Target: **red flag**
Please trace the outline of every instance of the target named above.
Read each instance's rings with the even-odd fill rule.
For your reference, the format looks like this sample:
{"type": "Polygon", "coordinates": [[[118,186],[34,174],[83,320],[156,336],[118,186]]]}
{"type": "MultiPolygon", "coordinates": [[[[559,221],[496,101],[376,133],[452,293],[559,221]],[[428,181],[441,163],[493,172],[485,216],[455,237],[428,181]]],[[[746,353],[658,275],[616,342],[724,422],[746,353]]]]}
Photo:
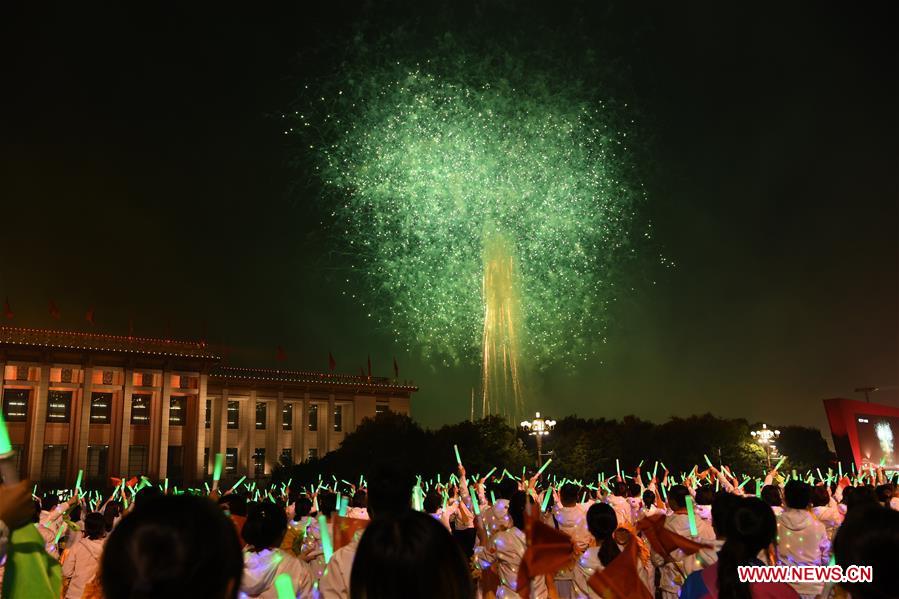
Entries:
{"type": "Polygon", "coordinates": [[[328,361],[329,369],[332,373],[335,370],[336,366],[336,362],[331,352],[329,350],[328,357],[328,361]]]}
{"type": "Polygon", "coordinates": [[[368,377],[371,378],[372,374],[372,369],[370,356],[369,354],[367,362],[368,372],[368,377]]]}
{"type": "Polygon", "coordinates": [[[4,305],[4,315],[7,320],[13,319],[14,315],[9,302],[8,297],[6,297],[4,305]]]}
{"type": "Polygon", "coordinates": [[[399,377],[399,369],[397,361],[394,355],[393,360],[393,364],[394,376],[397,380],[399,377]]]}
{"type": "Polygon", "coordinates": [[[276,353],[276,359],[278,362],[282,362],[286,361],[287,358],[286,353],[283,347],[278,345],[276,353]]]}
{"type": "Polygon", "coordinates": [[[611,599],[653,599],[652,595],[639,576],[640,560],[640,553],[639,542],[633,535],[622,552],[612,560],[610,564],[603,569],[596,572],[588,579],[587,583],[599,596],[611,599]]]}
{"type": "Polygon", "coordinates": [[[675,550],[680,549],[687,555],[691,555],[704,548],[710,548],[710,546],[696,542],[665,528],[665,514],[657,514],[641,519],[636,526],[637,531],[642,532],[655,552],[665,557],[675,550]]]}
{"type": "Polygon", "coordinates": [[[51,317],[56,320],[59,320],[61,316],[61,313],[58,307],[53,300],[50,300],[49,305],[49,313],[51,317]]]}
{"type": "Polygon", "coordinates": [[[572,540],[567,534],[547,525],[536,519],[538,512],[533,506],[529,506],[529,511],[534,514],[527,517],[526,528],[525,532],[528,546],[523,557],[518,571],[517,588],[519,596],[526,599],[530,596],[530,580],[541,575],[552,575],[569,565],[574,559],[574,546],[572,540]]]}
{"type": "Polygon", "coordinates": [[[369,521],[355,518],[344,517],[334,514],[333,531],[333,550],[336,551],[351,542],[355,533],[363,529],[368,525],[369,521]]]}
{"type": "Polygon", "coordinates": [[[91,307],[87,310],[85,317],[86,321],[91,325],[93,326],[95,324],[94,315],[94,309],[95,308],[91,307]]]}

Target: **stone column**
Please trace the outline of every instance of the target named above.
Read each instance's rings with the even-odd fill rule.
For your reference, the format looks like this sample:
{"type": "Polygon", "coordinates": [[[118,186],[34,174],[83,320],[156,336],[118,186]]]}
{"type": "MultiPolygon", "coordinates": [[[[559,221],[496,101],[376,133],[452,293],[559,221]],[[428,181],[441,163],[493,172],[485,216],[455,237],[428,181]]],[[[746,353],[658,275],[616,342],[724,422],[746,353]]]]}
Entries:
{"type": "Polygon", "coordinates": [[[81,391],[81,400],[77,410],[73,410],[70,426],[71,434],[70,433],[71,445],[69,451],[71,467],[67,479],[74,483],[78,470],[86,468],[87,462],[91,404],[93,384],[92,378],[94,370],[92,366],[86,366],[84,370],[84,378],[81,391]]]}
{"type": "Polygon", "coordinates": [[[128,473],[130,447],[132,426],[131,421],[133,387],[134,373],[133,369],[127,368],[124,371],[125,378],[123,388],[121,411],[121,421],[117,423],[113,422],[112,436],[114,440],[120,434],[118,446],[118,477],[125,477],[128,473]]]}
{"type": "Polygon", "coordinates": [[[193,449],[187,447],[185,453],[190,450],[194,456],[193,469],[185,472],[185,479],[195,482],[202,481],[205,476],[206,466],[204,462],[204,457],[206,444],[206,429],[205,424],[207,416],[206,409],[208,382],[208,374],[202,372],[199,377],[197,400],[194,441],[195,445],[193,449]]]}
{"type": "Polygon", "coordinates": [[[41,475],[44,441],[44,433],[46,424],[50,366],[46,362],[41,364],[39,383],[35,391],[35,396],[31,399],[32,405],[30,411],[32,415],[29,424],[28,461],[29,461],[28,476],[31,480],[40,481],[41,475]]]}
{"type": "Polygon", "coordinates": [[[168,448],[169,426],[170,404],[172,388],[172,373],[164,369],[163,376],[163,385],[160,406],[160,436],[158,454],[159,471],[156,477],[160,479],[167,477],[167,464],[168,448]]]}
{"type": "Polygon", "coordinates": [[[281,445],[280,439],[283,433],[283,391],[278,391],[277,397],[275,402],[269,402],[267,412],[266,435],[266,458],[265,473],[270,474],[279,460],[279,449],[281,445]]]}
{"type": "Polygon", "coordinates": [[[328,399],[325,429],[325,446],[323,450],[320,450],[320,455],[322,456],[332,450],[331,444],[334,437],[333,431],[334,425],[335,395],[331,392],[328,399]]]}
{"type": "Polygon", "coordinates": [[[255,434],[255,406],[257,399],[257,391],[254,389],[250,391],[248,399],[243,401],[243,409],[240,415],[240,427],[239,431],[240,437],[238,453],[239,462],[237,476],[246,476],[249,478],[254,478],[253,464],[253,455],[255,448],[254,438],[255,434]]]}
{"type": "Polygon", "coordinates": [[[210,447],[210,463],[214,465],[214,458],[217,453],[225,454],[227,443],[227,406],[229,398],[229,392],[227,388],[223,388],[221,397],[213,400],[212,407],[212,418],[210,431],[212,435],[212,441],[210,447]]]}

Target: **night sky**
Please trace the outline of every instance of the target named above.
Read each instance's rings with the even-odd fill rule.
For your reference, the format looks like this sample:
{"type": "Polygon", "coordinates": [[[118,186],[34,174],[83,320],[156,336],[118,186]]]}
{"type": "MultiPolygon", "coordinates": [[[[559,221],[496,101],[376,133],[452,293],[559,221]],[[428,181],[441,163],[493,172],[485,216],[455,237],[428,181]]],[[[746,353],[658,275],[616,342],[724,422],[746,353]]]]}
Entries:
{"type": "MultiPolygon", "coordinates": [[[[659,250],[678,265],[665,271],[647,262],[631,281],[635,290],[619,299],[605,352],[573,373],[561,367],[543,374],[538,407],[553,416],[638,416],[653,420],[702,412],[825,427],[822,397],[861,398],[854,387],[883,386],[871,399],[899,406],[899,179],[897,175],[897,11],[894,4],[723,7],[720,2],[635,8],[622,1],[587,11],[586,18],[629,87],[624,94],[641,112],[648,205],[659,250]]],[[[428,427],[466,418],[478,367],[437,367],[404,350],[364,315],[369,310],[341,296],[327,212],[308,189],[296,191],[297,171],[287,166],[297,149],[285,141],[277,116],[295,100],[299,86],[333,67],[333,53],[361,17],[393,18],[359,2],[337,1],[308,12],[311,3],[187,14],[157,11],[89,12],[80,5],[59,13],[27,14],[6,5],[0,11],[0,215],[0,299],[9,297],[15,325],[85,329],[84,312],[93,305],[98,331],[135,334],[207,339],[227,346],[231,362],[274,367],[277,345],[286,348],[288,368],[326,369],[329,349],[342,372],[357,373],[370,353],[376,374],[389,375],[394,354],[402,374],[421,386],[412,414],[428,427]],[[53,299],[63,315],[54,322],[47,309],[53,299]]],[[[480,2],[459,2],[451,28],[488,17],[498,29],[510,1],[485,15],[480,2]]],[[[427,5],[412,16],[390,1],[397,20],[440,30],[427,5]]]]}

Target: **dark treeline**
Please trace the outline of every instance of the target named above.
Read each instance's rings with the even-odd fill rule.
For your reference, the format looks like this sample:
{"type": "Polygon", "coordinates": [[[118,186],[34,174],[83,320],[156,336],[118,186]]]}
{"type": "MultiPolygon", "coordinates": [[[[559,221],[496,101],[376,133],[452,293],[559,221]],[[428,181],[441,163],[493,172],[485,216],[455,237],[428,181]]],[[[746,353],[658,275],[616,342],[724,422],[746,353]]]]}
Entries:
{"type": "MultiPolygon", "coordinates": [[[[587,419],[571,416],[560,420],[550,435],[544,439],[543,452],[553,459],[551,473],[557,476],[578,479],[594,478],[598,472],[614,473],[616,457],[629,473],[642,459],[644,472],[651,471],[656,460],[663,462],[673,474],[688,471],[695,465],[705,468],[704,453],[716,464],[728,464],[733,471],[760,477],[765,471],[764,452],[753,441],[749,431],[759,427],[742,419],[724,419],[706,414],[684,418],[673,418],[659,425],[630,415],[621,420],[587,419]]],[[[401,469],[427,478],[456,471],[453,444],[458,446],[469,475],[485,474],[494,466],[519,474],[524,466],[532,470],[536,460],[535,439],[496,416],[446,425],[436,430],[425,430],[409,417],[387,412],[363,422],[354,432],[348,434],[339,448],[319,459],[296,464],[281,464],[273,474],[274,482],[296,481],[303,483],[317,480],[319,475],[351,481],[386,461],[401,469]]],[[[777,445],[781,454],[788,457],[785,468],[802,472],[835,465],[835,457],[817,428],[782,425],[777,445]]]]}

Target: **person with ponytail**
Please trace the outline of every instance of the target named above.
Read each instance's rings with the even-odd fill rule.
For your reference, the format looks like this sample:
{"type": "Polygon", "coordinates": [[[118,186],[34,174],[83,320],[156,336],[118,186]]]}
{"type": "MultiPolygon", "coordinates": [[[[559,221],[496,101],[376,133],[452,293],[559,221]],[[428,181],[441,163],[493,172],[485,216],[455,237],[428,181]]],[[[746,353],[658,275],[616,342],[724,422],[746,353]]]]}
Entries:
{"type": "Polygon", "coordinates": [[[797,599],[800,595],[787,583],[758,583],[741,582],[738,573],[738,566],[760,566],[771,565],[767,552],[777,538],[777,521],[769,505],[756,497],[745,497],[730,504],[726,510],[722,510],[723,521],[714,522],[719,537],[723,537],[724,543],[719,552],[717,562],[688,576],[682,588],[680,599],[797,599]]]}
{"type": "MultiPolygon", "coordinates": [[[[621,553],[625,545],[630,542],[639,542],[636,537],[628,528],[628,524],[619,525],[615,509],[610,505],[603,503],[594,503],[588,510],[586,516],[588,530],[595,540],[595,544],[584,551],[578,559],[573,569],[573,597],[577,599],[601,599],[599,595],[590,587],[588,581],[595,573],[604,569],[621,553]]],[[[651,593],[654,586],[654,569],[649,561],[647,553],[641,560],[637,575],[651,593]]]]}

